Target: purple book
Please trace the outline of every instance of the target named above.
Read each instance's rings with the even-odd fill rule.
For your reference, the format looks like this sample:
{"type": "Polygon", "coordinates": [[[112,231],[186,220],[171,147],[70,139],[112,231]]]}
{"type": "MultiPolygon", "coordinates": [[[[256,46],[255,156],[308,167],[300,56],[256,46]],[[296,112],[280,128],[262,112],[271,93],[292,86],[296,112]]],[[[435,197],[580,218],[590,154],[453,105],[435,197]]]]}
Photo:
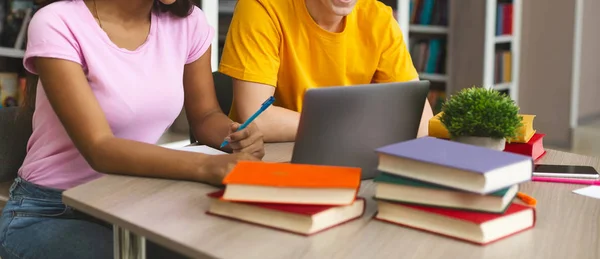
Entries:
{"type": "Polygon", "coordinates": [[[533,164],[531,157],[466,144],[430,137],[423,137],[382,147],[376,150],[380,157],[379,170],[394,174],[476,193],[487,194],[531,179],[533,164]]]}

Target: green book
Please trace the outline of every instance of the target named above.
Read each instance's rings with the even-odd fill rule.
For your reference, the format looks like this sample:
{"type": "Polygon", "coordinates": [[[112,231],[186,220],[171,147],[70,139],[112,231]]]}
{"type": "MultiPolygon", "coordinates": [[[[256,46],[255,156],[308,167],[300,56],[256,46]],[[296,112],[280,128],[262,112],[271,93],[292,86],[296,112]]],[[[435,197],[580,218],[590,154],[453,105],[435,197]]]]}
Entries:
{"type": "Polygon", "coordinates": [[[375,198],[385,200],[416,204],[430,206],[497,213],[504,213],[507,208],[518,192],[518,185],[514,185],[510,187],[485,195],[458,190],[448,187],[390,174],[382,173],[373,180],[377,183],[376,193],[375,198]]]}

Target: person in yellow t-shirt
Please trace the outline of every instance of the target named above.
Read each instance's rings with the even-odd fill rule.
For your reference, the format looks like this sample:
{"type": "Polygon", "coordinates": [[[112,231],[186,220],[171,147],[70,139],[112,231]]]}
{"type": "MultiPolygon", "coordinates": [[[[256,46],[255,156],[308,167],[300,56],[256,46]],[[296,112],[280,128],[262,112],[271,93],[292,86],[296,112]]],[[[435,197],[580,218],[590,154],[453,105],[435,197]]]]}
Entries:
{"type": "MultiPolygon", "coordinates": [[[[249,118],[269,96],[275,96],[277,102],[254,121],[263,133],[265,142],[277,142],[294,141],[302,108],[304,92],[309,88],[418,80],[418,75],[408,51],[398,24],[395,20],[391,8],[376,0],[238,0],[227,36],[220,64],[219,71],[233,78],[234,90],[233,104],[230,115],[233,120],[242,122],[249,118]]],[[[429,119],[433,116],[430,104],[426,101],[418,136],[426,136],[429,119]]]]}

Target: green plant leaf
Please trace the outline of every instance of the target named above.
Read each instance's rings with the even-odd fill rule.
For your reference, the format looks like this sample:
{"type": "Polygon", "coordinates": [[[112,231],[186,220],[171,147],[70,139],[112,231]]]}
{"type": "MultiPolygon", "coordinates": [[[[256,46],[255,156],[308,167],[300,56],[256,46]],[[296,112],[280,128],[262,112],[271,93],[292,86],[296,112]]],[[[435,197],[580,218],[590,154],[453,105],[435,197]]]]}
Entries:
{"type": "Polygon", "coordinates": [[[495,90],[482,88],[473,86],[462,90],[455,95],[450,96],[444,103],[442,107],[442,115],[440,120],[447,129],[452,138],[463,136],[487,137],[499,139],[503,137],[507,139],[517,137],[519,128],[523,126],[522,122],[522,118],[519,114],[519,108],[510,97],[495,90]]]}

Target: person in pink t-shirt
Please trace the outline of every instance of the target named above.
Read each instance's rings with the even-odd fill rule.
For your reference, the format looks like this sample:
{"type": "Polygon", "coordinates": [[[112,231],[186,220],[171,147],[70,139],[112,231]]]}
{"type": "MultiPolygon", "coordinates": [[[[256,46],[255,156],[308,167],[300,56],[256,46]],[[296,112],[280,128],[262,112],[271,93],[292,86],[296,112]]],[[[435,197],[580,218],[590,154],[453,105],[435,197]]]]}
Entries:
{"type": "MultiPolygon", "coordinates": [[[[33,119],[33,132],[27,145],[27,156],[11,189],[10,198],[0,220],[0,255],[3,259],[18,258],[111,258],[113,245],[112,228],[107,224],[75,210],[62,203],[62,191],[98,178],[104,173],[189,180],[217,185],[239,160],[260,160],[264,155],[262,135],[254,124],[243,130],[235,132],[239,125],[234,123],[220,110],[215,94],[212,76],[210,48],[214,33],[203,12],[188,0],[55,0],[35,13],[29,25],[27,48],[23,63],[26,69],[40,78],[37,86],[33,119]],[[155,145],[160,136],[169,128],[181,111],[184,106],[195,137],[204,143],[217,148],[225,138],[231,143],[223,149],[233,154],[212,156],[169,149],[155,145]]],[[[177,258],[170,251],[162,250],[149,241],[148,256],[159,258],[177,258]]]]}

